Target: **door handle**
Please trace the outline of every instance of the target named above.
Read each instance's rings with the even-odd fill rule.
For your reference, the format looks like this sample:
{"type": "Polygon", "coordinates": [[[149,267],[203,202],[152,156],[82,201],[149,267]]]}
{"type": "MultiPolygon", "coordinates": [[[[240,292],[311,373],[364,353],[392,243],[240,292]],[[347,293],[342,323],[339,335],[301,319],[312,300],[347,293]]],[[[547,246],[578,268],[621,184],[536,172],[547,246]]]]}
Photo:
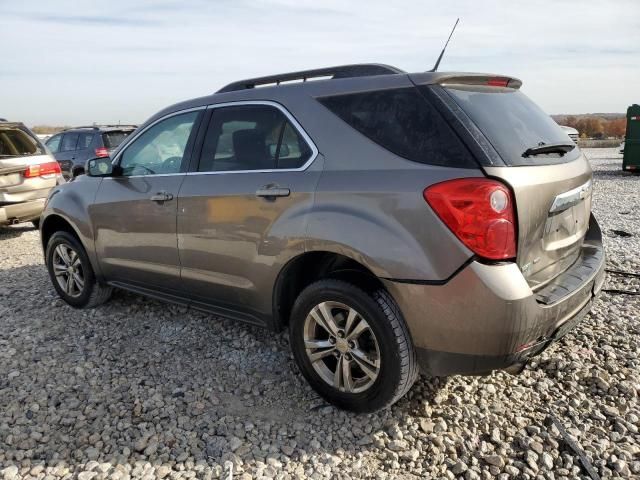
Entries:
{"type": "Polygon", "coordinates": [[[289,188],[271,187],[266,186],[261,188],[256,191],[256,196],[259,197],[271,198],[278,197],[288,197],[291,193],[289,188]]]}
{"type": "Polygon", "coordinates": [[[169,193],[162,191],[164,192],[159,192],[154,195],[150,196],[150,200],[156,202],[161,202],[168,201],[173,199],[173,195],[169,193]]]}

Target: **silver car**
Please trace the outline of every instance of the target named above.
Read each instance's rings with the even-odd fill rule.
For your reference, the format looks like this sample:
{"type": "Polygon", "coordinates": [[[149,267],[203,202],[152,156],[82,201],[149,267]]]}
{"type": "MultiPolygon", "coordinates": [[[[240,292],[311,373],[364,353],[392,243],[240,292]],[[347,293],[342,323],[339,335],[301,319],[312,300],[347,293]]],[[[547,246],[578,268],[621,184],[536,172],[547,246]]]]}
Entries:
{"type": "Polygon", "coordinates": [[[45,200],[52,188],[63,182],[59,165],[46,149],[37,137],[26,127],[20,123],[0,121],[0,225],[12,224],[31,221],[37,226],[44,207],[45,200]]]}
{"type": "Polygon", "coordinates": [[[289,328],[291,349],[302,374],[321,395],[337,406],[357,411],[373,411],[392,404],[409,390],[420,371],[428,375],[485,374],[497,369],[520,370],[528,360],[575,326],[590,308],[604,281],[604,254],[599,226],[591,213],[592,175],[589,163],[559,126],[519,90],[521,81],[507,76],[461,73],[405,73],[394,67],[374,64],[337,67],[238,81],[214,94],[174,105],[151,117],[107,159],[89,159],[85,175],[52,191],[42,219],[42,242],[51,279],[58,294],[73,307],[93,307],[107,300],[113,288],[120,288],[273,329],[289,328]]]}

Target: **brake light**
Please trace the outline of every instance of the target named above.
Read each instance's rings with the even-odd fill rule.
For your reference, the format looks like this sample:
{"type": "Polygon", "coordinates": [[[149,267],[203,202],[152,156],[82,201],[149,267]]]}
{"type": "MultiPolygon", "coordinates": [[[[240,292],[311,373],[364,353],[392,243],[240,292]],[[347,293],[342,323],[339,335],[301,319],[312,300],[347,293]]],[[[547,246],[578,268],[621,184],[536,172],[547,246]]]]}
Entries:
{"type": "Polygon", "coordinates": [[[25,178],[32,178],[55,174],[60,174],[61,170],[60,166],[57,161],[40,164],[29,165],[23,174],[25,178]]]}
{"type": "Polygon", "coordinates": [[[433,185],[424,190],[423,195],[428,204],[451,231],[471,250],[480,257],[492,260],[502,260],[516,257],[515,205],[511,191],[503,184],[494,180],[483,178],[466,178],[450,180],[433,185]]]}
{"type": "Polygon", "coordinates": [[[507,87],[510,80],[509,78],[499,77],[492,77],[494,78],[490,78],[486,81],[488,86],[501,87],[507,87]]]}
{"type": "Polygon", "coordinates": [[[109,155],[108,149],[105,147],[100,147],[95,149],[95,156],[98,157],[102,158],[104,157],[108,157],[109,155]]]}

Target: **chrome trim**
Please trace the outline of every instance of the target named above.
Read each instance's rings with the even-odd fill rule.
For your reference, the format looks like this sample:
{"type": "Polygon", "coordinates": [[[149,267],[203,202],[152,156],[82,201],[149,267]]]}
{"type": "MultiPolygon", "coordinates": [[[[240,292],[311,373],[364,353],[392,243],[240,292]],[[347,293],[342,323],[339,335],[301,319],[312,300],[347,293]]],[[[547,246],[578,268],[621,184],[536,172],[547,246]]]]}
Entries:
{"type": "Polygon", "coordinates": [[[184,172],[180,172],[176,173],[156,174],[139,175],[125,176],[124,175],[115,177],[103,177],[104,180],[108,179],[112,180],[119,179],[142,178],[147,177],[159,177],[180,176],[184,176],[188,173],[184,172]]]}
{"type": "Polygon", "coordinates": [[[588,180],[587,182],[580,186],[559,195],[555,199],[548,213],[556,213],[567,209],[577,204],[591,194],[592,188],[592,180],[588,180]]]}

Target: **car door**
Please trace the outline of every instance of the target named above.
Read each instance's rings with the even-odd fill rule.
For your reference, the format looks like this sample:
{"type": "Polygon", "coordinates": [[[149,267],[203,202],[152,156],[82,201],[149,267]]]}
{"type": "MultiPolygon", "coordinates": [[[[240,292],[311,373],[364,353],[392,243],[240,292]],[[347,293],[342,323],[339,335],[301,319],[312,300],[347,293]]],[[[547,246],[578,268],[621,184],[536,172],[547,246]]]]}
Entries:
{"type": "Polygon", "coordinates": [[[229,315],[242,313],[242,319],[262,323],[270,313],[273,284],[282,263],[304,249],[305,213],[313,202],[313,193],[321,171],[321,162],[314,162],[318,152],[312,141],[295,120],[282,106],[268,102],[238,102],[214,107],[202,143],[202,150],[195,170],[186,175],[178,200],[178,239],[182,269],[181,284],[196,305],[211,307],[229,315]]]}
{"type": "Polygon", "coordinates": [[[140,132],[114,159],[115,171],[120,175],[104,178],[101,183],[94,202],[90,209],[90,215],[94,226],[95,244],[101,271],[107,280],[127,286],[148,288],[169,293],[176,291],[180,270],[176,233],[176,212],[178,191],[184,179],[202,109],[197,109],[172,114],[153,123],[140,132]]]}

